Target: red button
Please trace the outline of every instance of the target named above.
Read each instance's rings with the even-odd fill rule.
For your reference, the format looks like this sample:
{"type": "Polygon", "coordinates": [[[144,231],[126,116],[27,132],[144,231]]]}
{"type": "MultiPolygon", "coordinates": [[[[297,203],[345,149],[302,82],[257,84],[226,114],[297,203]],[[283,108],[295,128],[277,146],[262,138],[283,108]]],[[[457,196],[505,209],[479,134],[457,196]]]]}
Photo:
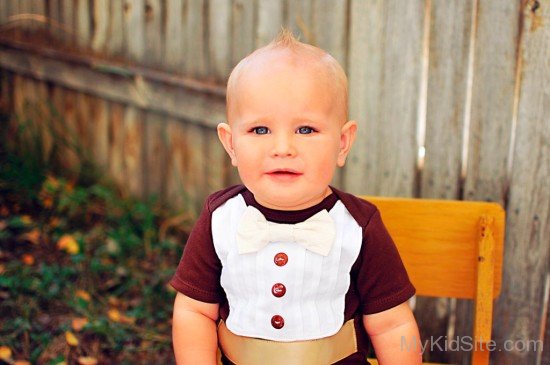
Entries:
{"type": "Polygon", "coordinates": [[[278,315],[274,315],[271,320],[271,322],[272,326],[276,329],[281,329],[283,326],[284,328],[284,320],[282,316],[278,315]]]}
{"type": "Polygon", "coordinates": [[[279,298],[280,297],[284,296],[286,292],[286,288],[283,284],[279,283],[277,283],[273,285],[272,289],[272,293],[274,296],[279,298]]]}
{"type": "Polygon", "coordinates": [[[274,258],[274,261],[277,266],[285,266],[288,261],[288,256],[284,253],[280,252],[282,253],[277,253],[274,258]]]}

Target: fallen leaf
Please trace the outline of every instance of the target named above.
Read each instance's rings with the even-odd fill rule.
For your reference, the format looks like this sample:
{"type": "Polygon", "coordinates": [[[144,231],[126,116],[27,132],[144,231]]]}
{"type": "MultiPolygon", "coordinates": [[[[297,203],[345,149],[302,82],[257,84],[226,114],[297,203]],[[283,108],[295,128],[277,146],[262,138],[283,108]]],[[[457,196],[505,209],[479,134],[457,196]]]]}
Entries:
{"type": "Polygon", "coordinates": [[[70,193],[74,191],[74,186],[75,188],[76,183],[75,181],[72,181],[68,182],[65,186],[65,190],[70,193]]]}
{"type": "Polygon", "coordinates": [[[17,360],[13,362],[13,365],[31,365],[31,363],[25,360],[17,360]]]}
{"type": "Polygon", "coordinates": [[[25,265],[29,265],[30,266],[34,264],[35,260],[34,256],[33,256],[30,254],[23,254],[22,256],[22,260],[25,265]]]}
{"type": "Polygon", "coordinates": [[[113,308],[108,310],[107,315],[110,320],[114,322],[121,322],[121,318],[122,316],[119,310],[113,308]]]}
{"type": "Polygon", "coordinates": [[[119,299],[117,297],[113,296],[109,296],[108,299],[108,303],[112,306],[119,306],[121,303],[119,299]]]}
{"type": "Polygon", "coordinates": [[[74,347],[74,346],[78,346],[79,341],[78,340],[76,336],[71,332],[70,331],[66,331],[65,334],[67,344],[74,347]]]}
{"type": "Polygon", "coordinates": [[[2,264],[0,264],[0,274],[1,276],[4,272],[5,273],[6,270],[4,265],[2,264]]]}
{"type": "Polygon", "coordinates": [[[42,198],[42,203],[44,207],[48,209],[52,207],[53,205],[54,200],[53,199],[51,196],[46,196],[42,198]]]}
{"type": "Polygon", "coordinates": [[[96,365],[98,362],[97,358],[91,357],[82,356],[78,358],[78,363],[82,365],[96,365]]]}
{"type": "Polygon", "coordinates": [[[67,234],[65,235],[64,235],[58,240],[57,245],[58,249],[63,250],[69,253],[70,254],[77,254],[79,251],[79,247],[77,242],[74,238],[73,236],[67,234]]]}
{"type": "Polygon", "coordinates": [[[88,323],[88,319],[84,317],[77,317],[72,320],[72,329],[78,332],[81,331],[84,326],[88,323]]]}
{"type": "Polygon", "coordinates": [[[52,228],[54,228],[58,227],[61,221],[58,217],[53,217],[50,219],[50,223],[49,223],[52,228]]]}
{"type": "Polygon", "coordinates": [[[89,293],[83,290],[77,290],[75,293],[76,297],[77,297],[84,300],[88,302],[91,300],[91,297],[89,293]]]}
{"type": "Polygon", "coordinates": [[[28,224],[32,223],[32,218],[28,215],[24,215],[20,217],[20,219],[23,223],[28,224]]]}
{"type": "Polygon", "coordinates": [[[41,234],[40,230],[37,227],[29,232],[27,232],[20,237],[34,244],[38,244],[40,240],[41,234]]]}
{"type": "Polygon", "coordinates": [[[0,359],[6,361],[10,360],[12,356],[12,352],[10,348],[6,346],[0,346],[0,359]]]}
{"type": "Polygon", "coordinates": [[[63,361],[61,361],[55,364],[56,365],[67,365],[67,363],[64,359],[63,361]]]}

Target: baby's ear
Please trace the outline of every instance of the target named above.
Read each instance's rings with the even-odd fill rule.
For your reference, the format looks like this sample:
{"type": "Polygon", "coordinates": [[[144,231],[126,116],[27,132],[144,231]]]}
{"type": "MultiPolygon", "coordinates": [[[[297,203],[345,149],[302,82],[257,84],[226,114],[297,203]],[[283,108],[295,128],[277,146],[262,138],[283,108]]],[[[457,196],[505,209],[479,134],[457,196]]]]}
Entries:
{"type": "Polygon", "coordinates": [[[237,166],[237,162],[233,146],[232,135],[231,127],[226,123],[218,123],[217,130],[218,136],[224,148],[228,154],[231,160],[232,166],[237,166]]]}
{"type": "Polygon", "coordinates": [[[341,129],[340,146],[339,155],[338,153],[337,165],[342,168],[345,164],[346,158],[352,146],[355,139],[357,128],[357,123],[354,121],[349,121],[343,125],[341,129]]]}

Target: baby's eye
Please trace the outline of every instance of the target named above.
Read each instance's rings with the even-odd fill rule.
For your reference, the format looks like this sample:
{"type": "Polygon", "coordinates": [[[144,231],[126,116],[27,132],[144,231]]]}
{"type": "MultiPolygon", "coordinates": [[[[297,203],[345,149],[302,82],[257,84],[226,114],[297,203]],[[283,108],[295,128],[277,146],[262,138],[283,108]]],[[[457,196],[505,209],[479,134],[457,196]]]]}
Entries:
{"type": "Polygon", "coordinates": [[[269,129],[267,127],[259,126],[261,127],[256,127],[252,129],[252,132],[256,134],[262,135],[263,134],[267,134],[269,133],[269,129]]]}
{"type": "Polygon", "coordinates": [[[314,129],[310,127],[306,126],[304,126],[297,129],[297,131],[298,134],[310,134],[314,132],[314,129]]]}

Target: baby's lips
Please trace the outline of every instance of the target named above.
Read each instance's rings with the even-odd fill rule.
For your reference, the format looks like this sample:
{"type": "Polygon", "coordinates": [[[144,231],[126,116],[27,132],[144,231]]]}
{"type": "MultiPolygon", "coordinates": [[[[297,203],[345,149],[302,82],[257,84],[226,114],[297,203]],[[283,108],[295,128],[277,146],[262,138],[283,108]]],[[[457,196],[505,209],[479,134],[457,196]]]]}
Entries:
{"type": "Polygon", "coordinates": [[[280,169],[274,169],[267,172],[269,174],[301,174],[300,172],[292,169],[287,169],[284,168],[280,169]]]}

